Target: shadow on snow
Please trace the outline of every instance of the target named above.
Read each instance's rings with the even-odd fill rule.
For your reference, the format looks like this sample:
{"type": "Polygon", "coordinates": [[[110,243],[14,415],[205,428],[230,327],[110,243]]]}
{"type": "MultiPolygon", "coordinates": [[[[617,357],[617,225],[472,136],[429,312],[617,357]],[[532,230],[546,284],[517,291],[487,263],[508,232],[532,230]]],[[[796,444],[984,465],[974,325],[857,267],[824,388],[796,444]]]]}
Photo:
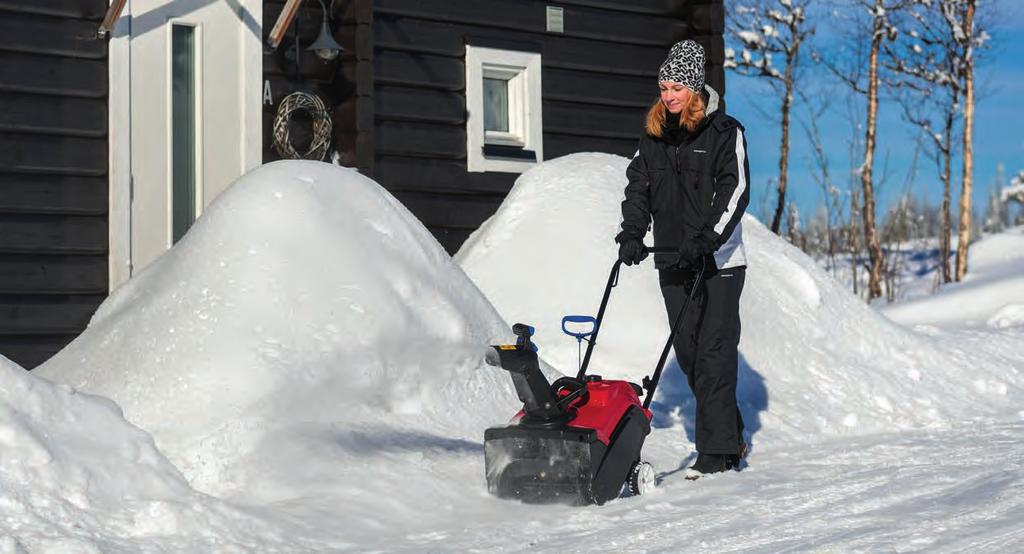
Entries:
{"type": "Polygon", "coordinates": [[[332,433],[332,442],[350,452],[368,456],[384,452],[429,451],[456,454],[483,454],[483,443],[414,431],[400,430],[383,427],[374,428],[351,429],[332,433]]]}
{"type": "MultiPolygon", "coordinates": [[[[695,423],[696,401],[690,389],[685,375],[675,358],[671,358],[666,364],[658,388],[659,398],[650,405],[653,413],[652,426],[656,428],[670,428],[682,423],[687,438],[691,443],[695,442],[695,423]]],[[[761,428],[760,414],[767,409],[769,400],[764,378],[749,365],[741,353],[739,359],[737,394],[737,400],[745,426],[744,434],[748,445],[753,444],[753,437],[761,428]]]]}

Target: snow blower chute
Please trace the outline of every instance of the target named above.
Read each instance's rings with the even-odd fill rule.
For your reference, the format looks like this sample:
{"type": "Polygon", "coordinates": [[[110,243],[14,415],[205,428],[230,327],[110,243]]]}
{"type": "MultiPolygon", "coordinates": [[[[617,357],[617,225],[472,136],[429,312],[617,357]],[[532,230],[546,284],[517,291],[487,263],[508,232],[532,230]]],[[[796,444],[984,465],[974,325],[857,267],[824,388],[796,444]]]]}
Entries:
{"type": "MultiPolygon", "coordinates": [[[[492,345],[486,358],[489,365],[501,367],[509,372],[523,407],[507,426],[490,428],[485,431],[485,461],[488,490],[492,495],[531,503],[601,504],[620,495],[625,483],[634,495],[642,494],[655,485],[654,467],[640,458],[643,443],[650,430],[650,404],[678,326],[703,277],[702,269],[685,303],[675,319],[653,375],[643,379],[643,386],[621,380],[606,380],[597,375],[588,375],[587,371],[611,292],[617,284],[621,261],[615,260],[597,316],[565,316],[562,322],[563,332],[588,343],[576,377],[562,377],[550,384],[540,370],[536,348],[532,342],[533,328],[522,323],[512,326],[518,341],[513,345],[492,345]],[[573,331],[566,327],[568,323],[593,325],[589,330],[573,331]]],[[[675,252],[674,248],[647,248],[648,252],[675,252]]]]}

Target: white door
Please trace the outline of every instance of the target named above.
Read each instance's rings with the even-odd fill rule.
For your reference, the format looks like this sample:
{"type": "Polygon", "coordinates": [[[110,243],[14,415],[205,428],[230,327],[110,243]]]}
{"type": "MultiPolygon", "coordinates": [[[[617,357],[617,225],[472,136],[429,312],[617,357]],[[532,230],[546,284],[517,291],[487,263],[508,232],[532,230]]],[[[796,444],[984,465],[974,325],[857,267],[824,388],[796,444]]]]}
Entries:
{"type": "MultiPolygon", "coordinates": [[[[112,148],[113,155],[130,156],[129,208],[125,218],[128,229],[114,229],[115,219],[112,214],[112,244],[116,244],[113,233],[126,233],[129,274],[136,274],[180,239],[207,205],[240,175],[262,162],[260,105],[262,73],[261,27],[262,3],[254,0],[131,0],[128,9],[127,48],[111,49],[111,110],[128,110],[131,148],[112,148]],[[128,86],[114,87],[114,71],[128,69],[128,86]],[[128,98],[115,98],[117,91],[129,90],[128,98]]],[[[112,250],[112,268],[117,253],[112,250]]]]}

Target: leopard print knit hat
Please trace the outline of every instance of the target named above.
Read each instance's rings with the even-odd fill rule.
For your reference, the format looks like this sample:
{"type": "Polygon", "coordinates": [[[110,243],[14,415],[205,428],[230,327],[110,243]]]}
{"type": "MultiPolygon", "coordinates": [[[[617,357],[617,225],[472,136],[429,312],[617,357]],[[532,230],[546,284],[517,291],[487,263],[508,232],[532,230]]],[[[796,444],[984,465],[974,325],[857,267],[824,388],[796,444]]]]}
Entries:
{"type": "Polygon", "coordinates": [[[695,41],[687,39],[676,43],[671,49],[666,59],[661,66],[659,72],[659,82],[668,81],[681,84],[695,92],[703,91],[705,79],[704,67],[705,61],[705,53],[703,47],[695,41]]]}

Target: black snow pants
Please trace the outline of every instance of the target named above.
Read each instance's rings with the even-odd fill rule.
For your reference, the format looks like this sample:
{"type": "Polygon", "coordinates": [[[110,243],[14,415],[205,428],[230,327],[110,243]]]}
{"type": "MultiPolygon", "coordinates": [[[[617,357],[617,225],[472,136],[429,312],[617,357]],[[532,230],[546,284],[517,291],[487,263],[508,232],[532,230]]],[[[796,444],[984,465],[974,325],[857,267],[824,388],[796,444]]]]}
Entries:
{"type": "MultiPolygon", "coordinates": [[[[704,282],[691,302],[673,342],[677,358],[696,400],[695,439],[697,452],[711,454],[738,454],[743,436],[743,421],[737,405],[736,396],[738,368],[738,346],[740,335],[739,302],[745,278],[745,266],[716,270],[709,256],[704,282]]],[[[696,276],[695,272],[678,269],[659,270],[659,279],[670,323],[674,321],[690,291],[696,276]]]]}

